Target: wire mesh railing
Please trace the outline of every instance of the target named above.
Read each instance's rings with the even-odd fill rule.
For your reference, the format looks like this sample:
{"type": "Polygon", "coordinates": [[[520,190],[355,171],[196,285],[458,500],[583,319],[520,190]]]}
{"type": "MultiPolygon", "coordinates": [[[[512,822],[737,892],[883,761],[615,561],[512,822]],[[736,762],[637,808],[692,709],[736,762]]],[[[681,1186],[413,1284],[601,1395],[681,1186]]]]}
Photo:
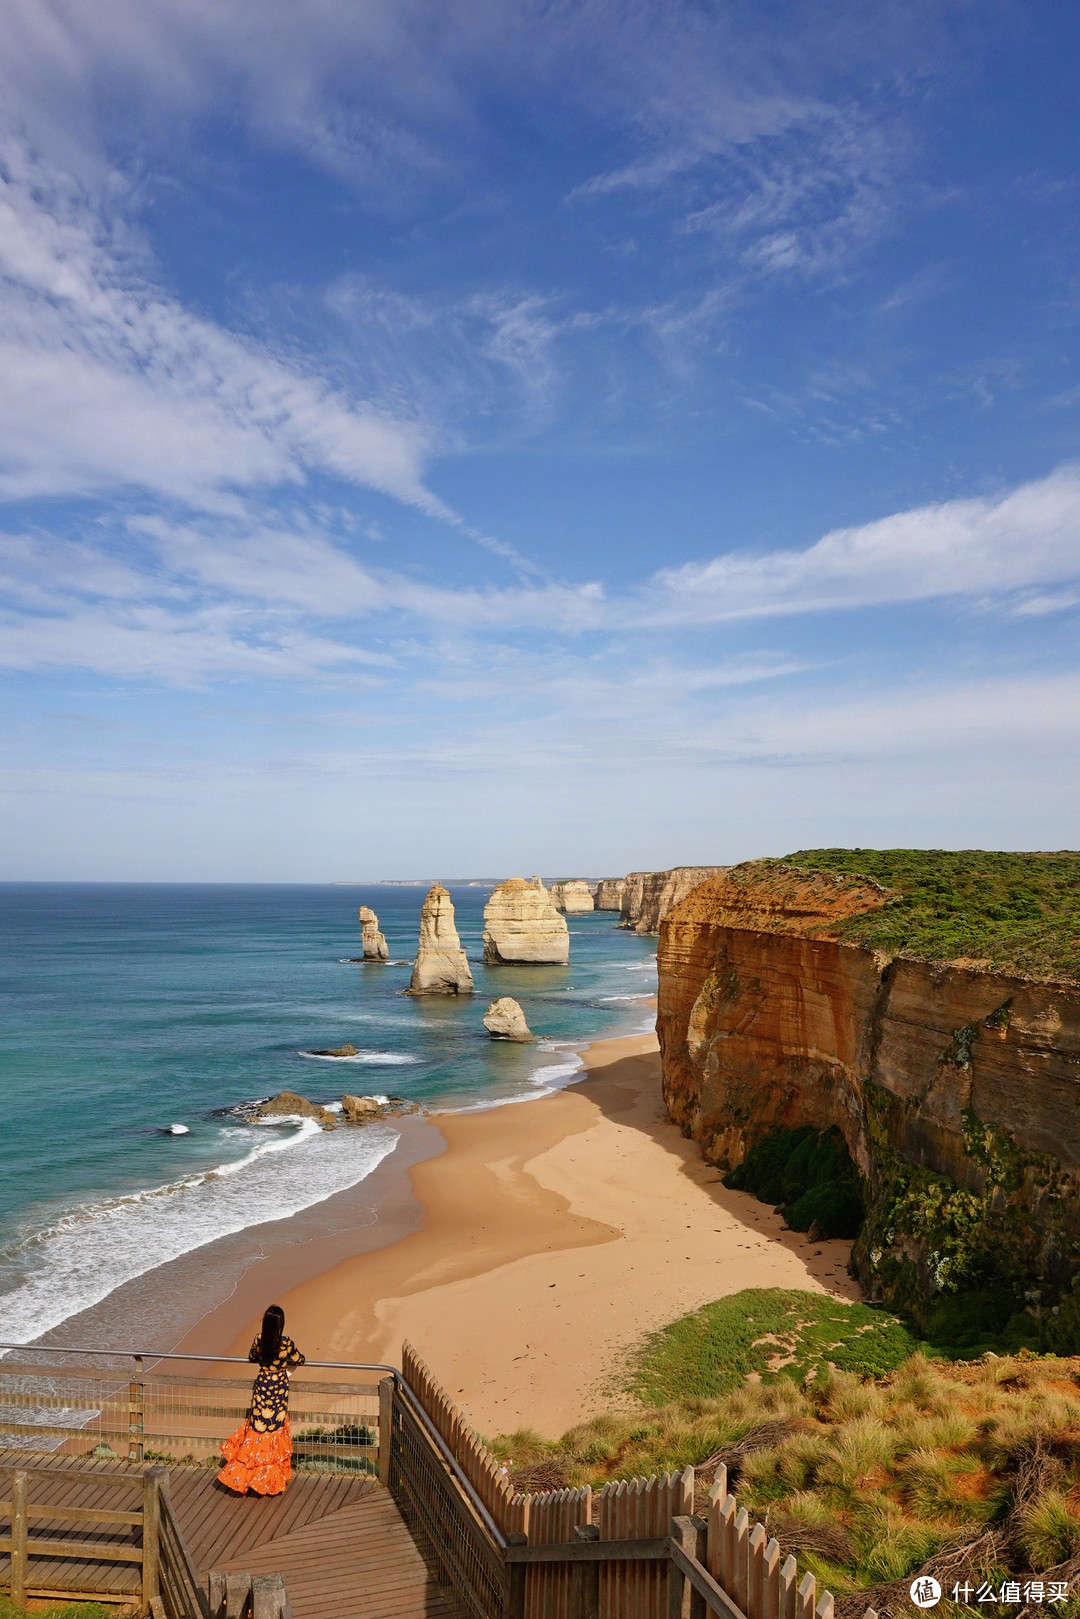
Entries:
{"type": "MultiPolygon", "coordinates": [[[[162,1369],[178,1357],[96,1353],[79,1363],[73,1351],[18,1349],[0,1361],[0,1449],[28,1454],[122,1459],[132,1463],[159,1462],[165,1465],[220,1465],[220,1443],[244,1421],[249,1409],[254,1366],[244,1375],[229,1375],[247,1364],[238,1360],[205,1362],[202,1375],[162,1369]]],[[[309,1365],[291,1375],[290,1422],[293,1467],[299,1472],[378,1473],[380,1400],[377,1378],[390,1368],[309,1365]],[[348,1369],[351,1376],[330,1380],[319,1372],[348,1369]]]]}

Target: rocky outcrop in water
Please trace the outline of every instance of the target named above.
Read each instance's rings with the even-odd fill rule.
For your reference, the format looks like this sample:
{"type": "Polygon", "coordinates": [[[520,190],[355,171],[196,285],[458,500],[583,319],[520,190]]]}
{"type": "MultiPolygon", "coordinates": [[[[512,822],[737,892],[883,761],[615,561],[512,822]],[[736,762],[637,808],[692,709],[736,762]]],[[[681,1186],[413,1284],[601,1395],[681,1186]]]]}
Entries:
{"type": "Polygon", "coordinates": [[[621,912],[623,908],[623,898],[626,878],[600,880],[594,891],[594,908],[598,911],[616,911],[621,912]]]}
{"type": "Polygon", "coordinates": [[[484,911],[484,962],[490,965],[509,964],[567,964],[569,957],[569,936],[566,921],[556,908],[549,892],[535,875],[530,882],[517,878],[508,879],[494,889],[484,911]]]}
{"type": "Polygon", "coordinates": [[[566,914],[581,914],[590,913],[595,909],[592,886],[584,880],[576,879],[553,883],[550,890],[553,902],[558,910],[566,914]]]}
{"type": "Polygon", "coordinates": [[[346,1123],[362,1125],[392,1116],[419,1112],[418,1104],[399,1097],[375,1097],[344,1095],[342,1099],[342,1116],[346,1123]]]}
{"type": "Polygon", "coordinates": [[[389,958],[388,946],[384,935],[379,929],[377,914],[368,906],[360,906],[358,915],[361,926],[361,941],[364,961],[387,962],[389,958]]]}
{"type": "Polygon", "coordinates": [[[483,1018],[484,1026],[492,1037],[520,1043],[532,1043],[536,1038],[529,1029],[522,1008],[516,1000],[510,997],[500,997],[491,1002],[483,1018]]]}
{"type": "Polygon", "coordinates": [[[428,892],[421,911],[419,942],[408,993],[420,995],[471,993],[473,989],[473,978],[455,926],[454,908],[448,891],[437,883],[428,892]]]}
{"type": "Polygon", "coordinates": [[[932,962],[876,951],[838,937],[843,919],[889,902],[888,892],[866,880],[749,863],[699,886],[665,918],[660,928],[658,1022],[665,1100],[671,1117],[700,1142],[705,1158],[724,1167],[739,1165],[755,1144],[801,1126],[840,1131],[861,1178],[867,1215],[852,1256],[865,1289],[924,1320],[941,1294],[1006,1283],[1031,1304],[1049,1303],[1080,1274],[1080,984],[1039,981],[965,962],[932,962]]]}
{"type": "Polygon", "coordinates": [[[663,918],[697,886],[708,879],[721,874],[729,868],[717,866],[680,867],[658,872],[631,872],[624,881],[623,900],[619,926],[643,934],[658,933],[663,918]]]}
{"type": "Polygon", "coordinates": [[[335,1129],[338,1121],[334,1113],[289,1090],[285,1090],[273,1098],[247,1111],[246,1117],[255,1120],[278,1117],[293,1117],[314,1118],[325,1130],[335,1129]]]}

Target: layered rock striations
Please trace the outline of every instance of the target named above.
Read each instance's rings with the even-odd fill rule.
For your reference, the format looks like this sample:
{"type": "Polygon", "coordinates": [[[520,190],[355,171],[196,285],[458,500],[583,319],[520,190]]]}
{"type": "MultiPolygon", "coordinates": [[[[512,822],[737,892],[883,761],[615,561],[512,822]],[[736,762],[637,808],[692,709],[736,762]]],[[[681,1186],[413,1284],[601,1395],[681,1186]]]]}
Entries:
{"type": "Polygon", "coordinates": [[[448,891],[437,883],[427,893],[421,912],[418,952],[414,962],[408,993],[419,995],[470,993],[473,989],[473,978],[455,926],[454,908],[448,891]]]}
{"type": "Polygon", "coordinates": [[[583,879],[575,879],[553,883],[550,890],[553,902],[558,910],[566,914],[580,914],[591,913],[595,908],[592,886],[583,879]]]}
{"type": "Polygon", "coordinates": [[[510,997],[501,997],[492,1001],[484,1014],[483,1023],[492,1038],[503,1039],[519,1043],[532,1043],[536,1038],[529,1029],[523,1010],[518,1002],[510,997]]]}
{"type": "Polygon", "coordinates": [[[550,893],[535,875],[530,882],[517,878],[508,879],[494,889],[484,911],[484,962],[490,965],[507,964],[567,964],[569,957],[569,936],[566,921],[556,908],[550,893]]]}
{"type": "Polygon", "coordinates": [[[700,885],[667,915],[660,928],[658,1026],[667,1110],[712,1162],[731,1168],[772,1132],[806,1126],[840,1130],[861,1177],[867,1213],[852,1256],[866,1290],[924,1318],[937,1295],[1007,1282],[1018,1299],[1049,1302],[1080,1273],[1080,984],[1037,980],[960,961],[939,963],[876,951],[841,939],[843,919],[889,903],[890,893],[867,880],[750,863],[700,885]]]}
{"type": "Polygon", "coordinates": [[[597,885],[594,891],[594,908],[599,911],[614,911],[621,912],[623,908],[623,898],[626,880],[622,878],[601,880],[597,885]]]}
{"type": "Polygon", "coordinates": [[[728,868],[716,866],[680,867],[658,872],[634,872],[625,877],[619,926],[644,934],[657,933],[665,916],[702,882],[724,873],[728,868]]]}
{"type": "Polygon", "coordinates": [[[361,926],[361,941],[364,961],[386,962],[390,959],[385,935],[379,929],[377,914],[368,906],[360,906],[358,915],[361,926]]]}

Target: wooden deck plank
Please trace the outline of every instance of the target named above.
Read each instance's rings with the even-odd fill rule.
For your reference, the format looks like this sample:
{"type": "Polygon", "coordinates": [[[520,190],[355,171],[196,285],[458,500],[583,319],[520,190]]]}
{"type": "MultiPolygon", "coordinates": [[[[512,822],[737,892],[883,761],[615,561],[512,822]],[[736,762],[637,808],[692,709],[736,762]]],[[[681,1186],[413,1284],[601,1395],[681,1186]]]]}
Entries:
{"type": "MultiPolygon", "coordinates": [[[[392,1498],[370,1475],[298,1474],[281,1497],[239,1497],[217,1484],[214,1469],[178,1466],[170,1469],[170,1498],[202,1582],[212,1567],[238,1572],[283,1574],[296,1619],[458,1619],[451,1595],[435,1584],[392,1498]]],[[[59,1538],[66,1532],[62,1516],[64,1506],[136,1507],[144,1469],[118,1458],[50,1457],[54,1472],[31,1478],[31,1502],[57,1508],[57,1517],[38,1521],[41,1533],[59,1538]]],[[[31,1566],[32,1588],[97,1590],[104,1594],[136,1594],[140,1578],[139,1565],[105,1564],[73,1559],[35,1559],[31,1566]]],[[[101,1539],[136,1546],[139,1532],[132,1526],[101,1526],[101,1539]]],[[[18,1466],[34,1475],[33,1457],[0,1451],[0,1468],[18,1466]]],[[[71,1539],[86,1535],[86,1525],[66,1526],[71,1539]]]]}

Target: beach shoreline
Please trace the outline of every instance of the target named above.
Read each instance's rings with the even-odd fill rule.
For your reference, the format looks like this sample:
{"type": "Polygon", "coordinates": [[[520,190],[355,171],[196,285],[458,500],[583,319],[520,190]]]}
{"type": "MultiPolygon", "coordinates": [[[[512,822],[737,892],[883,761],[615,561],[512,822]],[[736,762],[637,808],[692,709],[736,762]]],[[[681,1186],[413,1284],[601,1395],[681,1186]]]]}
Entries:
{"type": "Polygon", "coordinates": [[[550,1438],[610,1405],[620,1359],[643,1334],[718,1297],[757,1285],[804,1288],[850,1299],[860,1296],[846,1270],[849,1242],[810,1242],[752,1196],[724,1189],[718,1172],[669,1120],[663,1105],[656,1035],[639,1033],[591,1042],[580,1051],[584,1072],[563,1089],[509,1105],[395,1118],[399,1144],[364,1181],[289,1218],[249,1228],[149,1271],[39,1341],[164,1348],[215,1359],[246,1353],[266,1302],[283,1303],[292,1335],[310,1359],[399,1365],[402,1340],[410,1340],[480,1432],[491,1435],[529,1425],[550,1438]]]}
{"type": "MultiPolygon", "coordinates": [[[[720,1296],[756,1286],[803,1288],[849,1299],[860,1295],[846,1268],[849,1242],[810,1242],[751,1196],[724,1188],[719,1174],[669,1120],[661,1100],[658,1044],[653,1034],[594,1042],[584,1052],[585,1076],[557,1093],[510,1107],[430,1117],[447,1144],[445,1152],[418,1158],[408,1171],[422,1220],[398,1240],[348,1257],[273,1295],[286,1309],[290,1332],[312,1359],[400,1364],[401,1341],[410,1339],[480,1432],[490,1435],[530,1426],[551,1437],[611,1404],[611,1382],[621,1357],[643,1334],[720,1296]]],[[[257,1323],[257,1309],[239,1324],[236,1298],[193,1328],[184,1347],[219,1354],[229,1318],[236,1328],[228,1350],[245,1354],[257,1323]]],[[[269,1281],[273,1266],[264,1261],[261,1280],[269,1281]]]]}

